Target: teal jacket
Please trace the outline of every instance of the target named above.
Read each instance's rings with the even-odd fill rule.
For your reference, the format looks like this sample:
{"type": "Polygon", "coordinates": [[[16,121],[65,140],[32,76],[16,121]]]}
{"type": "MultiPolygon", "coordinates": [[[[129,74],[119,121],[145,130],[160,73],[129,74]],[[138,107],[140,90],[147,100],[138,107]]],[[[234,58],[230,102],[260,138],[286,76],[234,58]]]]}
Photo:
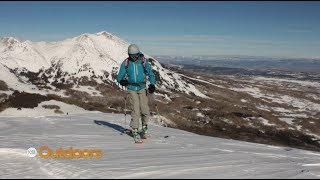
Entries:
{"type": "Polygon", "coordinates": [[[149,77],[150,84],[156,85],[156,81],[155,76],[152,70],[150,62],[146,62],[146,66],[144,71],[144,69],[143,64],[141,59],[139,59],[135,62],[129,60],[128,66],[126,69],[125,65],[125,61],[121,64],[120,69],[117,76],[117,81],[119,82],[124,79],[127,78],[129,85],[126,87],[130,90],[138,91],[146,88],[146,84],[147,76],[149,77]]]}

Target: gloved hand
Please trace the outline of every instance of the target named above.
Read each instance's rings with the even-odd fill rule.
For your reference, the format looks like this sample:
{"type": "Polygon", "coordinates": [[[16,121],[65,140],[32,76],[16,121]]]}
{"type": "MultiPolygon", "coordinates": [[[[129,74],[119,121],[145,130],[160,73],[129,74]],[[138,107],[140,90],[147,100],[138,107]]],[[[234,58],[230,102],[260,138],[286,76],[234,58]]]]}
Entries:
{"type": "Polygon", "coordinates": [[[127,80],[121,80],[120,83],[120,85],[125,86],[127,86],[129,84],[127,80]]]}
{"type": "Polygon", "coordinates": [[[150,84],[148,90],[149,93],[151,94],[155,92],[155,86],[152,84],[150,84]]]}

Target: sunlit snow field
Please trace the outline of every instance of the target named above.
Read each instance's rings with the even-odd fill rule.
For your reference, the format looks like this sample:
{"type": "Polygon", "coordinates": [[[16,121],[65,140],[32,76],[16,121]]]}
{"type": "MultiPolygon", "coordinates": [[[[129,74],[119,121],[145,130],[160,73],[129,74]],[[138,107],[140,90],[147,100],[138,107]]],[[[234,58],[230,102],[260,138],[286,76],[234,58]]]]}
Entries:
{"type": "Polygon", "coordinates": [[[152,123],[150,127],[151,138],[146,140],[144,144],[134,144],[132,138],[120,132],[127,126],[129,117],[124,118],[123,114],[111,114],[96,112],[89,112],[80,108],[56,102],[49,102],[53,104],[58,104],[64,112],[74,112],[67,115],[56,115],[49,110],[44,111],[38,106],[39,110],[29,111],[28,117],[19,116],[18,110],[3,111],[0,115],[0,178],[134,178],[320,178],[320,153],[284,147],[279,147],[217,138],[198,135],[184,131],[160,126],[152,123]],[[44,145],[54,149],[61,147],[65,149],[70,147],[82,149],[89,148],[103,149],[104,156],[100,159],[43,159],[39,157],[28,157],[26,151],[30,147],[39,147],[44,145]]]}

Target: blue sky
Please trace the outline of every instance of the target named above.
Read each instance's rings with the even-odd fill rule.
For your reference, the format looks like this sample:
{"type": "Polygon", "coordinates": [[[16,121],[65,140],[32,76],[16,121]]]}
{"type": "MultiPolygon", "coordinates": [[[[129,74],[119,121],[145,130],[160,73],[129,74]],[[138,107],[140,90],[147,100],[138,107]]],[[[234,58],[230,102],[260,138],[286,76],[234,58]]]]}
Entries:
{"type": "Polygon", "coordinates": [[[13,36],[34,41],[56,41],[86,33],[94,33],[102,31],[108,31],[132,43],[138,44],[144,52],[154,55],[243,55],[297,57],[320,57],[320,2],[299,2],[295,1],[289,2],[255,2],[251,1],[245,2],[216,2],[212,1],[194,2],[168,2],[148,2],[144,1],[128,2],[98,2],[73,2],[0,2],[0,36],[13,36]]]}

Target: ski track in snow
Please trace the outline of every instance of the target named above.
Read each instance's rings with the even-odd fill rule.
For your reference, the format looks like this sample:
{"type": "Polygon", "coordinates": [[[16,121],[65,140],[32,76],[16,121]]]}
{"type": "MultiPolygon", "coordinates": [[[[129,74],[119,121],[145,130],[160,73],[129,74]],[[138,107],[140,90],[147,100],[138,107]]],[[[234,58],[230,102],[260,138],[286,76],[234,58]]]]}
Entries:
{"type": "Polygon", "coordinates": [[[0,178],[122,178],[320,178],[320,153],[285,147],[281,147],[210,137],[198,135],[184,131],[155,125],[150,126],[151,139],[146,140],[145,144],[134,144],[129,136],[123,135],[117,130],[120,126],[126,127],[123,114],[110,114],[95,112],[58,116],[16,117],[0,117],[0,178]],[[30,147],[39,147],[45,145],[55,150],[61,146],[65,149],[70,147],[82,149],[87,148],[103,149],[104,154],[103,158],[90,160],[80,159],[69,160],[63,159],[42,159],[38,157],[31,158],[26,155],[26,150],[30,147]],[[166,135],[170,136],[164,139],[166,135]]]}

